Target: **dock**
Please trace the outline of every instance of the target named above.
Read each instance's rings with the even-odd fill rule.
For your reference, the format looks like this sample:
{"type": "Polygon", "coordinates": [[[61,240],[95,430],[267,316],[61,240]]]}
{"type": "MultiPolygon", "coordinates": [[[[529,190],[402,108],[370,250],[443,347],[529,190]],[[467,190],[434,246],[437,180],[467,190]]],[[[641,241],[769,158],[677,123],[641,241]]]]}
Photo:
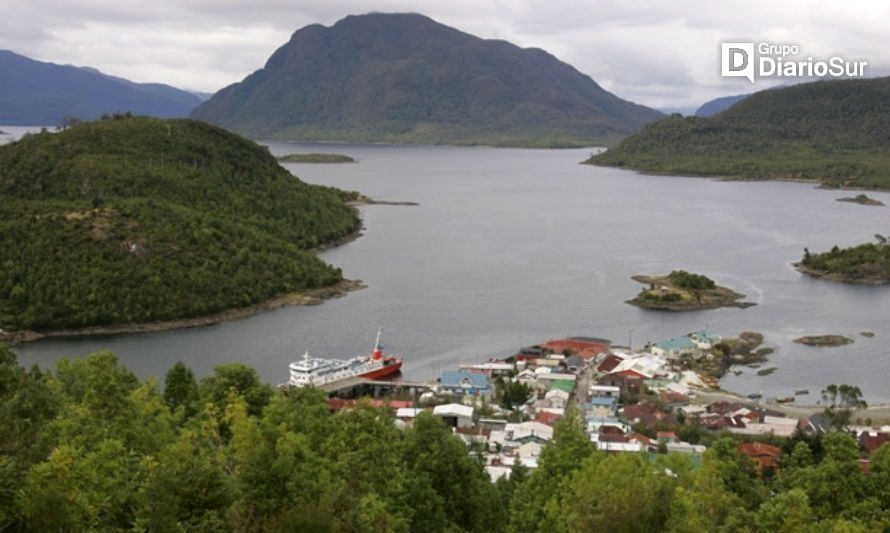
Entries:
{"type": "Polygon", "coordinates": [[[376,398],[386,396],[416,397],[424,392],[433,391],[434,383],[426,382],[400,381],[388,381],[376,380],[360,377],[356,377],[321,386],[318,388],[325,392],[329,397],[356,398],[369,396],[376,398]]]}

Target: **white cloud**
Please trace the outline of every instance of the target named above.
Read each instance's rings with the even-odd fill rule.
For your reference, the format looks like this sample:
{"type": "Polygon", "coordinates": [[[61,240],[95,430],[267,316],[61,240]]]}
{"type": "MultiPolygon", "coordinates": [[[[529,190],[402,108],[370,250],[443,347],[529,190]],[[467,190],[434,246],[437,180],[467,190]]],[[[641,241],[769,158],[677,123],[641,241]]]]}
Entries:
{"type": "Polygon", "coordinates": [[[563,59],[621,97],[655,107],[690,107],[717,96],[755,90],[772,84],[764,82],[753,88],[743,80],[719,78],[719,43],[724,40],[742,39],[794,41],[814,56],[837,54],[869,61],[872,75],[890,72],[890,49],[886,49],[886,21],[890,19],[890,3],[879,0],[845,1],[766,0],[716,2],[701,0],[595,2],[579,0],[519,1],[491,0],[428,0],[424,2],[388,0],[372,3],[355,0],[155,0],[150,2],[122,0],[3,0],[0,4],[0,46],[40,60],[91,66],[138,81],[158,81],[196,90],[213,91],[238,80],[262,66],[274,50],[286,42],[294,31],[310,23],[330,24],[347,15],[371,12],[421,12],[443,23],[480,37],[506,39],[520,46],[542,48],[563,59]]]}

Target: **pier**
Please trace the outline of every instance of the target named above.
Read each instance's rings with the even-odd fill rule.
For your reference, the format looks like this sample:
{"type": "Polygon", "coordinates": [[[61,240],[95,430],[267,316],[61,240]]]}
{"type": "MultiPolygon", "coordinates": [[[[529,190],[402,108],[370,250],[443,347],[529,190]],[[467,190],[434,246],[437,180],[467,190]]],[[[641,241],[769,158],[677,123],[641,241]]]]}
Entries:
{"type": "Polygon", "coordinates": [[[402,397],[416,397],[424,392],[433,391],[434,383],[403,381],[382,381],[359,377],[355,377],[318,387],[330,397],[350,398],[395,396],[402,397]]]}

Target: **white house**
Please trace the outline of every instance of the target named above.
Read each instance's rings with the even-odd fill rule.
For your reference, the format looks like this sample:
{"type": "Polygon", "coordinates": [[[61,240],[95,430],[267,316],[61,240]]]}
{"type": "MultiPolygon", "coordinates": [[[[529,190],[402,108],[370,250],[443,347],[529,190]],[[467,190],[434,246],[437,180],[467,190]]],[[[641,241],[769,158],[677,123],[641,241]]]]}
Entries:
{"type": "Polygon", "coordinates": [[[450,427],[471,427],[473,424],[473,417],[474,411],[473,407],[454,403],[436,406],[433,411],[433,414],[442,418],[446,425],[450,427]]]}

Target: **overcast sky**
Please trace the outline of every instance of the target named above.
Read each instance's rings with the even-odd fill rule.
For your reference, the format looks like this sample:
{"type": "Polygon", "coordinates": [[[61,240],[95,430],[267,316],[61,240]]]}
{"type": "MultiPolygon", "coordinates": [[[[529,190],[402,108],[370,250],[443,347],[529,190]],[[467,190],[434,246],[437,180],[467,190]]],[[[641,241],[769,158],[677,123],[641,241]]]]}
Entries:
{"type": "Polygon", "coordinates": [[[624,0],[620,2],[571,0],[521,1],[495,0],[425,0],[421,2],[333,0],[0,0],[0,46],[42,61],[89,66],[136,81],[158,81],[188,89],[213,92],[262,67],[268,57],[299,28],[312,23],[330,25],[346,15],[371,12],[420,12],[446,24],[480,37],[504,39],[524,47],[541,47],[580,70],[620,97],[657,108],[694,107],[711,98],[766,88],[769,82],[760,81],[755,87],[742,79],[723,80],[719,75],[719,42],[737,40],[795,42],[804,54],[819,57],[834,55],[869,60],[869,76],[890,74],[890,3],[885,0],[808,1],[800,0],[711,1],[676,0],[666,1],[624,0]]]}

